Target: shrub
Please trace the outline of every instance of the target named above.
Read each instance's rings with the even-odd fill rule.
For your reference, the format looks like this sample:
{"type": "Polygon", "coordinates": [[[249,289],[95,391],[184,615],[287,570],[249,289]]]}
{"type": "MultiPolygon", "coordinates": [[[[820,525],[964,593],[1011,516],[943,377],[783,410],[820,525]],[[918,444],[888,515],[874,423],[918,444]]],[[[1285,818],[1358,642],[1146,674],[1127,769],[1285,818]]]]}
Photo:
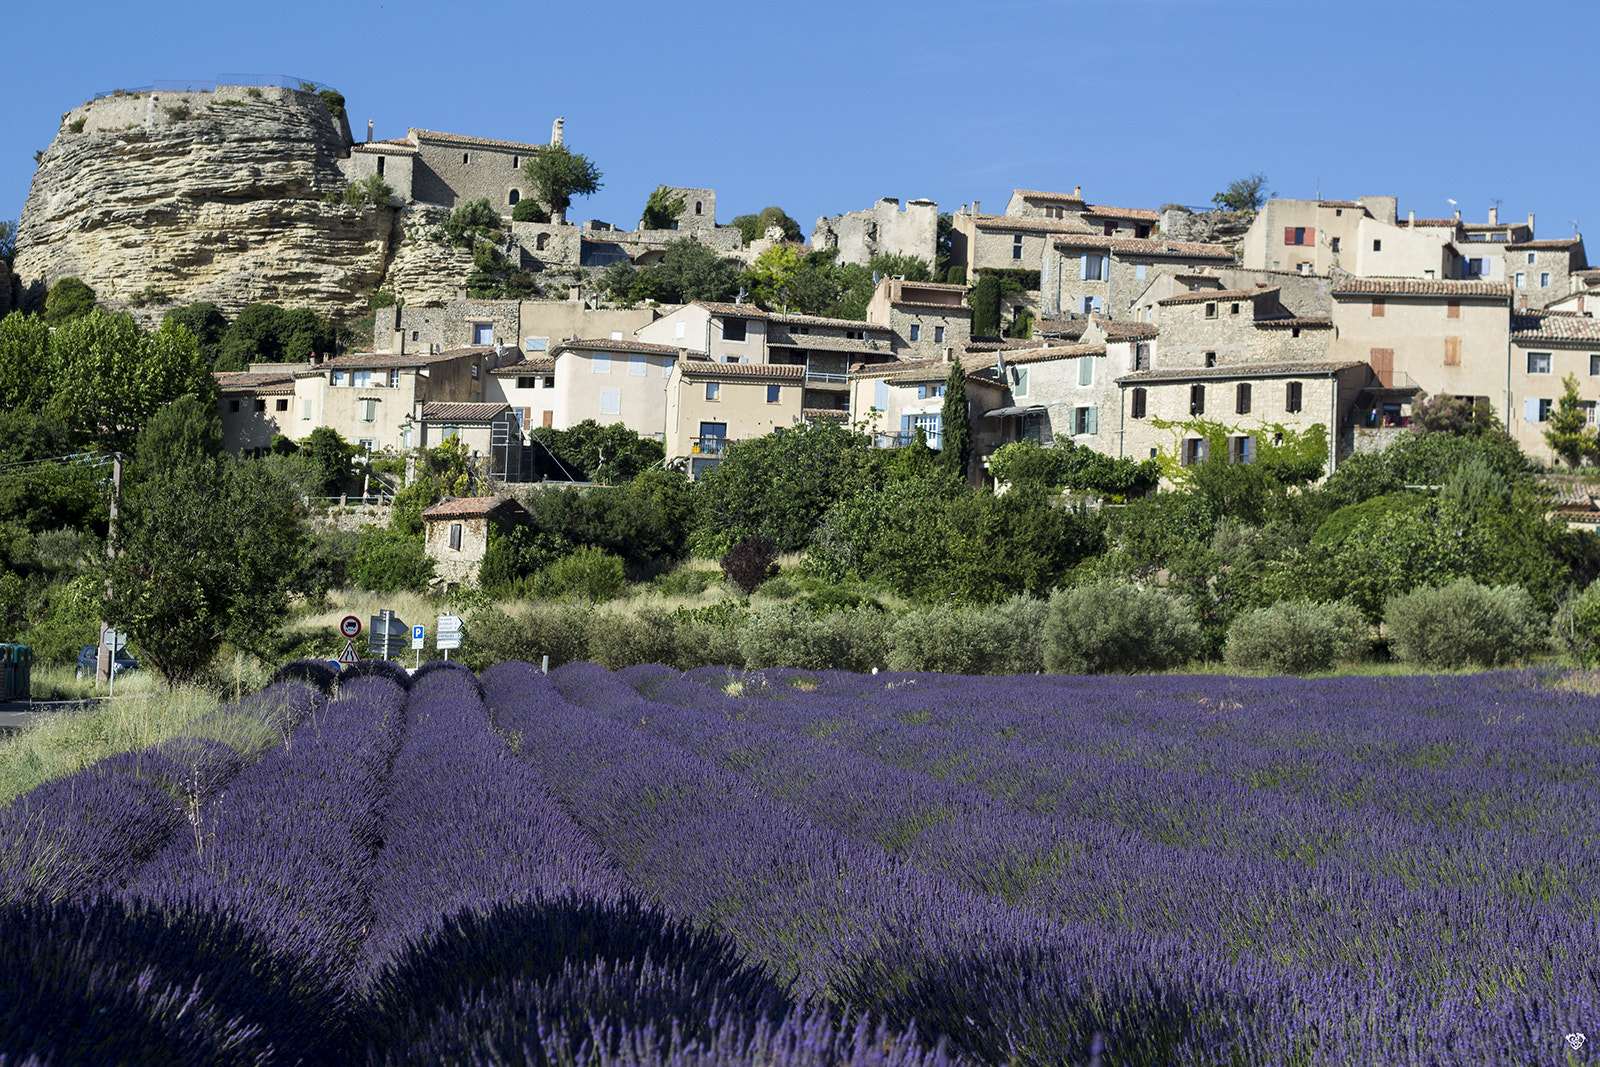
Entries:
{"type": "Polygon", "coordinates": [[[1200,652],[1204,641],[1198,625],[1186,604],[1157,590],[1141,588],[1130,584],[1105,582],[1053,593],[1043,635],[1045,669],[1057,673],[1085,673],[1157,671],[1178,667],[1200,652]]]}
{"type": "Polygon", "coordinates": [[[889,631],[889,669],[964,674],[1009,674],[1038,672],[1043,666],[1041,634],[1049,602],[1019,594],[1000,604],[983,607],[944,606],[903,614],[889,631]]]}
{"type": "Polygon", "coordinates": [[[520,200],[513,206],[512,215],[513,222],[550,223],[550,214],[537,200],[525,198],[520,200]]]}
{"type": "Polygon", "coordinates": [[[753,593],[765,580],[777,576],[776,547],[770,539],[756,535],[746,538],[731,548],[721,559],[722,570],[726,578],[748,596],[753,593]]]}
{"type": "Polygon", "coordinates": [[[711,584],[705,571],[685,567],[658,575],[651,584],[654,589],[666,596],[695,596],[705,591],[711,584]]]}
{"type": "Polygon", "coordinates": [[[356,551],[351,575],[359,587],[375,592],[388,593],[403,591],[426,592],[434,573],[434,561],[426,554],[421,537],[389,530],[374,530],[364,534],[356,551]]]}
{"type": "Polygon", "coordinates": [[[1384,615],[1391,650],[1402,661],[1427,667],[1446,668],[1504,665],[1523,659],[1545,644],[1544,624],[1528,592],[1519,586],[1486,587],[1464,577],[1443,586],[1419,588],[1386,601],[1384,615]]]}
{"type": "Polygon", "coordinates": [[[627,585],[624,561],[619,557],[606,552],[598,547],[590,545],[581,547],[546,567],[539,576],[538,589],[559,596],[579,596],[593,603],[598,603],[611,599],[620,593],[627,585]]]}
{"type": "Polygon", "coordinates": [[[518,661],[540,665],[543,656],[549,655],[551,669],[565,663],[589,659],[588,636],[589,608],[577,604],[548,603],[534,605],[522,616],[513,616],[493,608],[475,612],[467,622],[471,637],[464,643],[461,659],[471,668],[479,671],[497,662],[518,661]]]}
{"type": "Polygon", "coordinates": [[[868,607],[817,615],[798,605],[782,605],[753,613],[742,626],[737,642],[747,668],[786,667],[817,670],[834,669],[864,672],[887,664],[889,617],[868,607]]]}
{"type": "Polygon", "coordinates": [[[678,667],[678,625],[672,615],[658,609],[643,609],[636,615],[617,613],[592,613],[588,625],[588,659],[612,671],[641,664],[661,664],[678,667]]]}
{"type": "Polygon", "coordinates": [[[1368,646],[1369,625],[1360,609],[1346,602],[1316,603],[1301,601],[1282,601],[1238,617],[1229,628],[1224,659],[1230,667],[1243,670],[1269,670],[1281,673],[1301,674],[1328,669],[1335,664],[1359,659],[1368,646]]]}
{"type": "Polygon", "coordinates": [[[78,133],[82,132],[86,125],[86,116],[81,116],[68,124],[68,128],[71,133],[78,133]]]}

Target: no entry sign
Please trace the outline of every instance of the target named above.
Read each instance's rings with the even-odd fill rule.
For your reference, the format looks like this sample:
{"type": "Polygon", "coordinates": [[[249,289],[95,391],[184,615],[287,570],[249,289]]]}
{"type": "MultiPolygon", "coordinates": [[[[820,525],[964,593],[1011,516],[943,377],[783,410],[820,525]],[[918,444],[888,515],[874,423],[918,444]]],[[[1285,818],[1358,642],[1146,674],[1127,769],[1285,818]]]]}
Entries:
{"type": "Polygon", "coordinates": [[[348,638],[353,639],[357,637],[361,633],[362,625],[358,617],[351,615],[343,618],[340,624],[340,630],[342,634],[348,638]]]}

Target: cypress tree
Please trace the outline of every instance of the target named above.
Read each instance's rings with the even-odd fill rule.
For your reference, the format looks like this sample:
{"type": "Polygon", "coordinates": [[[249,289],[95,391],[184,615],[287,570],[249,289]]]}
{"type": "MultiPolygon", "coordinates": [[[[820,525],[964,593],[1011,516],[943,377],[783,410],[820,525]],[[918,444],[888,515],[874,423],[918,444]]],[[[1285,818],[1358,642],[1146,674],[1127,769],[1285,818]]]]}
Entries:
{"type": "Polygon", "coordinates": [[[940,460],[942,467],[966,479],[971,453],[971,432],[965,386],[966,374],[958,359],[952,365],[946,380],[944,402],[941,410],[942,446],[940,460]]]}

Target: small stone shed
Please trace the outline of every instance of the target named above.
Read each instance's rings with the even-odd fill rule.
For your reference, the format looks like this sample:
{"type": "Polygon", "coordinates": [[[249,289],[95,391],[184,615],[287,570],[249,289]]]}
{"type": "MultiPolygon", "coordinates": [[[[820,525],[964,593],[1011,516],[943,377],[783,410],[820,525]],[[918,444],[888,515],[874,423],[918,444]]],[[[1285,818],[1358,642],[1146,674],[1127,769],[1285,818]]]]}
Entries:
{"type": "Polygon", "coordinates": [[[424,525],[425,553],[435,561],[437,578],[446,588],[476,585],[481,564],[488,547],[491,524],[506,530],[528,516],[519,501],[508,497],[475,497],[448,499],[424,511],[421,516],[424,525]]]}

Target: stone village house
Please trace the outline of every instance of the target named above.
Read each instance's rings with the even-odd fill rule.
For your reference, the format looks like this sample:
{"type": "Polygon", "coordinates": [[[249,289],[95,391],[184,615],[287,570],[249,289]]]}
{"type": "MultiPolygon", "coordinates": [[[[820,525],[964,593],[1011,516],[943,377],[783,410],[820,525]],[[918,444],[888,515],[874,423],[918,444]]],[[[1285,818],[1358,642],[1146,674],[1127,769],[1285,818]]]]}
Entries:
{"type": "Polygon", "coordinates": [[[423,511],[421,517],[424,529],[424,551],[435,564],[435,573],[443,588],[477,584],[478,574],[488,547],[492,528],[509,529],[527,516],[520,502],[508,497],[473,497],[445,500],[423,511]]]}

